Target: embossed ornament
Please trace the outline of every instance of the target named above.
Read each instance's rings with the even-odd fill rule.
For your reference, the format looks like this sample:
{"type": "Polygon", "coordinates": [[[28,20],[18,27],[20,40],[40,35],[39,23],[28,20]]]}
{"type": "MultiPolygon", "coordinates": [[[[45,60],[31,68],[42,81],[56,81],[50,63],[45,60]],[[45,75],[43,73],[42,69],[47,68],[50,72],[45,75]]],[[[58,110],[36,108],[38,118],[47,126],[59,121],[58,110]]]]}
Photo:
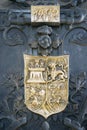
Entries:
{"type": "Polygon", "coordinates": [[[45,49],[51,46],[52,42],[50,37],[48,35],[44,35],[40,37],[38,41],[38,42],[41,47],[45,49]]]}
{"type": "Polygon", "coordinates": [[[25,64],[24,73],[25,95],[25,103],[28,109],[36,113],[41,115],[46,118],[47,118],[51,115],[62,111],[64,110],[68,102],[68,82],[69,74],[68,76],[69,70],[69,57],[68,55],[62,56],[58,56],[54,57],[50,56],[34,56],[24,55],[24,60],[25,64]]]}

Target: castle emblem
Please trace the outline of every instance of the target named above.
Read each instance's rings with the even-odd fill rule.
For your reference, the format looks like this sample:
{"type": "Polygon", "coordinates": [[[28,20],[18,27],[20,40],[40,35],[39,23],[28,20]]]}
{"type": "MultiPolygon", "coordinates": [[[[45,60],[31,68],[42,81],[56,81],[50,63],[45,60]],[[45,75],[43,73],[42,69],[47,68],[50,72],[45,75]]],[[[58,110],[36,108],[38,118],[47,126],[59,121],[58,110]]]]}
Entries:
{"type": "Polygon", "coordinates": [[[64,110],[68,102],[68,84],[69,74],[68,76],[69,70],[69,57],[68,55],[52,57],[53,56],[34,56],[24,55],[24,60],[25,66],[24,71],[24,75],[25,93],[25,103],[28,109],[32,111],[45,117],[46,118],[51,115],[62,111],[64,110]]]}

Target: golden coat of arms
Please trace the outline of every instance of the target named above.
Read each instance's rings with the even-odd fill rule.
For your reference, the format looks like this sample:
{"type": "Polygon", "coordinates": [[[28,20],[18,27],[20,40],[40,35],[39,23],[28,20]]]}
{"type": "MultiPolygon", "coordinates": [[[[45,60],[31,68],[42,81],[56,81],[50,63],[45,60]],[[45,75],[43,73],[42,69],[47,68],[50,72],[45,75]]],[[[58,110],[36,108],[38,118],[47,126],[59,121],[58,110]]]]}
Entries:
{"type": "Polygon", "coordinates": [[[41,115],[46,118],[51,115],[62,111],[64,110],[68,102],[68,88],[69,70],[69,57],[68,55],[60,56],[55,56],[57,57],[51,56],[36,56],[24,55],[24,62],[25,66],[24,71],[24,75],[25,93],[25,103],[28,109],[32,111],[41,115]]]}

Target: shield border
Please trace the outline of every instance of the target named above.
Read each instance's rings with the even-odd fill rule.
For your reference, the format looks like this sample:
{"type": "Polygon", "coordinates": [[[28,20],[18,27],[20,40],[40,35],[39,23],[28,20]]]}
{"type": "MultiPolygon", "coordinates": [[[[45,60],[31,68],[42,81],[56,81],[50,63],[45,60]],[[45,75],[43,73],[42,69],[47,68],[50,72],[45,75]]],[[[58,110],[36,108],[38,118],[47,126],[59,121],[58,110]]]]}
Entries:
{"type": "Polygon", "coordinates": [[[26,70],[27,64],[25,60],[29,60],[30,56],[32,58],[30,59],[35,58],[40,58],[44,59],[49,57],[52,58],[61,58],[61,57],[65,58],[66,56],[67,60],[68,69],[67,76],[68,74],[67,81],[67,102],[65,106],[63,107],[62,108],[60,111],[55,111],[54,113],[54,111],[49,113],[43,114],[41,110],[37,110],[35,111],[30,108],[28,102],[26,102],[26,97],[27,99],[26,95],[27,91],[26,93],[26,89],[25,87],[25,103],[28,109],[35,113],[36,113],[43,116],[43,117],[47,118],[51,115],[58,113],[64,110],[66,107],[68,103],[69,89],[68,85],[69,87],[69,55],[57,56],[53,57],[55,56],[44,56],[46,57],[42,56],[32,56],[25,54],[24,55],[24,84],[26,88],[27,86],[26,85],[26,77],[27,75],[26,70]]]}

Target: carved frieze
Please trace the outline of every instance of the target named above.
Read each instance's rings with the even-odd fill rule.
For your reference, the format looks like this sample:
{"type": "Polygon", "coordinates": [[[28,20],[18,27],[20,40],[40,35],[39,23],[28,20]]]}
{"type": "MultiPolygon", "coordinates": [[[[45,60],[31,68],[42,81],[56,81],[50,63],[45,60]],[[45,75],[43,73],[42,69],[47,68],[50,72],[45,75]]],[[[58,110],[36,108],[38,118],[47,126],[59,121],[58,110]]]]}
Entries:
{"type": "MultiPolygon", "coordinates": [[[[49,21],[48,18],[47,19],[45,18],[45,20],[44,19],[45,16],[43,15],[44,13],[43,14],[40,14],[40,12],[39,13],[40,16],[37,15],[37,16],[35,16],[35,19],[36,19],[36,17],[41,17],[41,19],[43,19],[43,20],[40,21],[39,18],[37,18],[39,21],[32,21],[32,20],[34,20],[33,18],[34,16],[32,15],[31,10],[26,9],[25,11],[23,8],[22,10],[18,10],[17,8],[15,11],[14,9],[8,9],[8,10],[0,9],[0,18],[1,18],[1,21],[0,22],[1,24],[0,24],[0,29],[2,27],[4,28],[5,27],[9,26],[11,23],[12,25],[26,25],[26,24],[30,25],[31,24],[31,20],[32,22],[35,22],[40,24],[44,22],[46,22],[46,24],[55,25],[56,26],[56,25],[59,25],[58,23],[60,23],[60,24],[63,23],[63,24],[76,24],[76,23],[82,23],[83,21],[85,21],[85,19],[87,15],[87,13],[86,13],[86,9],[82,9],[78,7],[78,8],[74,8],[74,9],[61,9],[62,10],[58,9],[58,11],[57,11],[57,8],[59,8],[59,6],[53,6],[54,9],[54,11],[57,11],[56,13],[52,12],[53,10],[51,9],[50,14],[52,12],[52,14],[49,15],[49,21]],[[57,15],[59,16],[57,17],[57,15]],[[54,14],[56,14],[54,15],[54,14]],[[52,17],[54,17],[52,18],[52,17]],[[54,20],[52,21],[52,20],[54,20]],[[50,20],[51,20],[51,21],[50,20]],[[3,22],[4,21],[4,22],[3,22]]],[[[50,6],[48,6],[50,8],[50,6]]],[[[43,10],[41,12],[43,12],[43,10]]],[[[37,25],[35,24],[35,25],[37,25]]],[[[37,6],[38,7],[38,6],[37,6]]],[[[36,7],[35,7],[36,8],[36,7]]],[[[86,20],[87,21],[87,20],[86,20]]]]}

